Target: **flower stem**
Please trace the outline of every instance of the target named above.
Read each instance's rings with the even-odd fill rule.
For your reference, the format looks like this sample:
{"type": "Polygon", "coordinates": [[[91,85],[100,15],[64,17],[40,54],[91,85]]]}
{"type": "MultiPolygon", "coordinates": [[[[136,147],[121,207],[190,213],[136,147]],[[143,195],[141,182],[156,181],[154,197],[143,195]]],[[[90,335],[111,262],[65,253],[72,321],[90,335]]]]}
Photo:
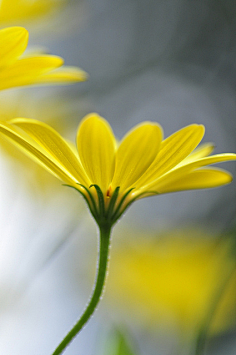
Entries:
{"type": "Polygon", "coordinates": [[[101,298],[104,287],[107,271],[109,251],[111,230],[111,225],[106,225],[104,226],[99,226],[100,234],[99,255],[99,259],[96,278],[94,285],[94,289],[89,302],[85,310],[79,320],[69,332],[56,349],[52,355],[60,355],[88,321],[94,312],[101,298]]]}

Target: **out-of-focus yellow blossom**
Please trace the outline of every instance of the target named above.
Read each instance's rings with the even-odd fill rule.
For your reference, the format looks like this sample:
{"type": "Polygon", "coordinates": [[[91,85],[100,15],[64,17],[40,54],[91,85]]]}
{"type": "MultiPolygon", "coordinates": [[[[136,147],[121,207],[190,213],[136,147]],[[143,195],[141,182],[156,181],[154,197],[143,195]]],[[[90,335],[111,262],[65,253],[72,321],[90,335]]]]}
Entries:
{"type": "Polygon", "coordinates": [[[51,40],[55,38],[67,38],[81,28],[86,21],[87,17],[87,4],[82,0],[4,0],[0,0],[0,29],[9,26],[22,26],[27,28],[30,32],[34,39],[39,37],[45,36],[51,40]]]}
{"type": "MultiPolygon", "coordinates": [[[[230,268],[235,267],[235,261],[229,256],[230,244],[224,241],[220,243],[210,238],[204,237],[201,232],[192,231],[174,231],[168,235],[162,235],[159,239],[153,238],[149,235],[136,235],[135,240],[126,237],[118,247],[113,247],[111,255],[112,261],[109,272],[109,278],[106,289],[105,300],[121,313],[122,309],[126,318],[132,315],[134,320],[149,324],[167,324],[176,326],[186,333],[192,334],[207,318],[219,290],[224,283],[230,268]]],[[[210,331],[215,333],[222,331],[235,324],[236,306],[235,294],[236,290],[236,269],[234,274],[223,293],[214,315],[210,331]]]]}
{"type": "Polygon", "coordinates": [[[22,56],[28,44],[28,31],[22,27],[10,27],[0,30],[0,90],[16,87],[37,84],[67,84],[86,80],[87,76],[85,72],[78,68],[63,66],[63,59],[57,56],[43,54],[22,56]]]}
{"type": "Polygon", "coordinates": [[[56,37],[64,38],[78,30],[87,18],[86,13],[86,6],[84,1],[78,0],[75,1],[71,0],[0,0],[0,29],[9,26],[21,26],[26,27],[34,38],[45,36],[51,40],[56,37]]]}
{"type": "Polygon", "coordinates": [[[47,14],[51,12],[61,6],[64,2],[64,0],[1,0],[0,7],[0,24],[7,23],[18,23],[21,21],[32,20],[47,14]]]}

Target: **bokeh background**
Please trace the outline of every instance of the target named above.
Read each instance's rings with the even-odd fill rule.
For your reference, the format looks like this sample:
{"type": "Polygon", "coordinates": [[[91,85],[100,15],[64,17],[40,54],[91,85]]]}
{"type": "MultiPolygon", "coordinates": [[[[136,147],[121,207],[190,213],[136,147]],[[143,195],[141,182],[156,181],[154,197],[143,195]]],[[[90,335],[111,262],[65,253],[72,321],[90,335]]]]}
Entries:
{"type": "MultiPolygon", "coordinates": [[[[215,152],[236,152],[236,2],[227,0],[197,0],[193,2],[185,0],[62,0],[2,0],[0,6],[0,24],[2,28],[11,25],[23,25],[30,31],[29,50],[41,50],[62,56],[66,65],[79,66],[90,75],[87,82],[69,86],[23,88],[0,91],[0,119],[19,117],[35,118],[49,123],[67,138],[74,141],[77,127],[82,117],[89,112],[97,112],[108,120],[119,140],[134,125],[145,120],[157,121],[162,125],[166,136],[190,123],[202,123],[206,126],[205,142],[215,142],[215,152]]],[[[236,354],[236,298],[235,249],[232,242],[235,238],[236,189],[234,180],[230,185],[215,189],[183,192],[155,197],[140,201],[133,205],[115,228],[106,291],[98,310],[89,323],[66,351],[67,355],[192,355],[197,333],[209,323],[209,339],[206,354],[231,355],[236,354]]],[[[23,354],[28,355],[50,354],[81,314],[92,287],[96,264],[97,230],[81,197],[36,166],[0,137],[1,193],[0,206],[0,352],[5,355],[23,354]]],[[[236,167],[233,161],[222,166],[236,175],[236,167]]]]}

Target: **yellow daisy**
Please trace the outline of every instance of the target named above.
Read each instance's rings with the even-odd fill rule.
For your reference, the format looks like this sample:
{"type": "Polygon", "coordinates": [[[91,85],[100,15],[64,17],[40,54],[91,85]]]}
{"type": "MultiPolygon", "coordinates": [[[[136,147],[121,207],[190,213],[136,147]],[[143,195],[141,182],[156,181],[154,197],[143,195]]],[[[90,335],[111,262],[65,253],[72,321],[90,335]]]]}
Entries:
{"type": "Polygon", "coordinates": [[[145,122],[134,127],[118,144],[107,120],[94,113],[88,115],[82,120],[77,133],[77,149],[60,136],[55,130],[46,124],[35,120],[19,118],[0,124],[0,132],[9,137],[49,171],[68,185],[77,189],[85,198],[94,217],[99,225],[106,224],[113,225],[129,205],[137,199],[164,193],[184,190],[216,187],[231,182],[232,178],[231,174],[219,168],[205,167],[211,164],[232,160],[236,160],[236,154],[220,154],[209,156],[213,149],[213,144],[205,144],[196,149],[204,134],[204,126],[193,124],[185,127],[163,140],[162,128],[156,122],[145,122]]]}
{"type": "Polygon", "coordinates": [[[21,86],[36,84],[61,83],[71,83],[86,80],[87,76],[85,72],[78,68],[74,67],[63,67],[63,59],[57,56],[40,54],[30,55],[22,57],[22,55],[26,49],[28,42],[28,31],[22,27],[10,27],[0,30],[0,90],[21,86]]]}

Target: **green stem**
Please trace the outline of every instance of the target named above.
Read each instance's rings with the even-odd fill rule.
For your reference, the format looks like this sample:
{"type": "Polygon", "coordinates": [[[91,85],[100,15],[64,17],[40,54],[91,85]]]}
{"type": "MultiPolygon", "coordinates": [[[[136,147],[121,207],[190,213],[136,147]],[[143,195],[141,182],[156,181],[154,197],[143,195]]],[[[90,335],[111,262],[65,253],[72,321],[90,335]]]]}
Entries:
{"type": "Polygon", "coordinates": [[[60,355],[88,321],[94,312],[101,298],[104,287],[107,270],[108,263],[109,247],[110,243],[111,225],[99,226],[100,232],[100,237],[99,258],[99,262],[98,264],[96,280],[94,285],[94,289],[89,302],[85,310],[79,320],[69,332],[56,349],[52,355],[60,355]]]}

